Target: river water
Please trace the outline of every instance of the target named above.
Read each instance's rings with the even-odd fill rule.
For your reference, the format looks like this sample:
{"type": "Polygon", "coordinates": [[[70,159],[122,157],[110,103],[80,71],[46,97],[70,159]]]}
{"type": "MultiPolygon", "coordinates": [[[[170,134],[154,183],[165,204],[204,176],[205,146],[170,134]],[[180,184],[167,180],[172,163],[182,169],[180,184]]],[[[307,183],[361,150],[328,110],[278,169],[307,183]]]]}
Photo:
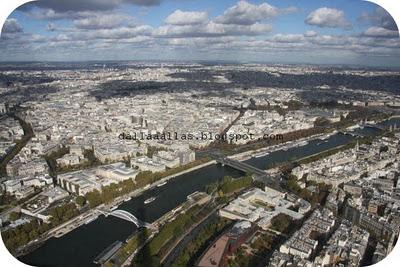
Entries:
{"type": "MultiPolygon", "coordinates": [[[[95,266],[93,259],[116,240],[124,241],[137,230],[134,224],[118,218],[100,216],[97,220],[82,226],[59,238],[50,238],[45,244],[29,254],[19,258],[23,262],[30,265],[48,267],[58,267],[95,266]]],[[[168,181],[166,185],[147,190],[142,194],[120,205],[118,209],[129,211],[142,221],[152,222],[185,201],[187,196],[196,191],[203,191],[206,185],[221,179],[225,176],[240,177],[242,173],[229,167],[224,167],[217,165],[211,165],[176,177],[168,181]],[[151,197],[157,197],[154,201],[145,205],[143,201],[151,197]]],[[[265,156],[250,159],[245,162],[262,169],[286,161],[304,157],[336,147],[353,141],[355,137],[338,133],[325,140],[316,139],[311,141],[306,145],[273,152],[265,156]]],[[[367,127],[354,131],[364,135],[376,135],[380,130],[367,127]]],[[[394,124],[400,125],[400,119],[393,119],[380,125],[387,127],[394,124]]]]}

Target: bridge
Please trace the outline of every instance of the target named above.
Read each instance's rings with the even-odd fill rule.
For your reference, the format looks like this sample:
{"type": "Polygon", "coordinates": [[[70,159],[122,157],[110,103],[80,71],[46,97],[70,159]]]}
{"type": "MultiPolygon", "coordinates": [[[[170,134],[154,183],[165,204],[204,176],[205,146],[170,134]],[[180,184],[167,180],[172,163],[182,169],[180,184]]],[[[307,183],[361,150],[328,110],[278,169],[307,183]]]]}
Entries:
{"type": "Polygon", "coordinates": [[[143,222],[138,219],[132,214],[129,212],[124,210],[120,210],[108,211],[104,209],[97,209],[99,212],[107,217],[109,216],[113,216],[133,223],[139,228],[144,227],[151,229],[155,229],[155,227],[151,224],[144,222],[143,222]]]}
{"type": "Polygon", "coordinates": [[[384,127],[376,125],[376,124],[367,123],[363,125],[363,126],[371,128],[374,128],[380,130],[388,130],[384,128],[384,127]]]}
{"type": "Polygon", "coordinates": [[[251,173],[254,181],[255,180],[261,182],[273,188],[279,189],[279,184],[278,180],[274,177],[269,176],[264,170],[258,168],[253,166],[246,163],[231,159],[221,154],[219,155],[214,157],[216,161],[222,165],[222,166],[226,165],[230,167],[241,171],[247,173],[251,173]]]}

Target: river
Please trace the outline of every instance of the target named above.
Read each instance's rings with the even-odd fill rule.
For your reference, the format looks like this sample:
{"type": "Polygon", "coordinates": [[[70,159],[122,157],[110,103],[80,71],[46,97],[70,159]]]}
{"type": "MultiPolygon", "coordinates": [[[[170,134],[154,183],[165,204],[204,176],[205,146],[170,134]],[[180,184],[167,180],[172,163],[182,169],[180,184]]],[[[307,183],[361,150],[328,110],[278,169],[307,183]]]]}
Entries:
{"type": "MultiPolygon", "coordinates": [[[[36,266],[50,267],[95,266],[93,259],[107,247],[116,240],[124,241],[137,230],[134,224],[112,216],[106,217],[100,216],[97,220],[82,226],[59,238],[50,238],[45,244],[29,254],[20,258],[21,262],[36,266]]],[[[120,205],[118,209],[129,211],[142,221],[152,222],[185,201],[187,196],[196,191],[204,190],[205,186],[222,178],[226,175],[238,178],[242,173],[229,167],[224,167],[217,165],[211,165],[176,177],[170,180],[163,186],[147,190],[142,194],[120,205]],[[146,206],[143,201],[151,197],[157,198],[146,206]]],[[[354,140],[353,136],[338,133],[325,140],[316,139],[303,146],[295,147],[286,150],[279,150],[258,158],[252,158],[244,162],[263,169],[274,164],[279,164],[291,159],[301,158],[349,143],[354,140]]],[[[365,127],[364,129],[358,129],[354,132],[365,135],[375,135],[380,131],[374,128],[365,127]]],[[[379,125],[387,126],[395,124],[400,125],[400,119],[392,119],[379,125]]]]}

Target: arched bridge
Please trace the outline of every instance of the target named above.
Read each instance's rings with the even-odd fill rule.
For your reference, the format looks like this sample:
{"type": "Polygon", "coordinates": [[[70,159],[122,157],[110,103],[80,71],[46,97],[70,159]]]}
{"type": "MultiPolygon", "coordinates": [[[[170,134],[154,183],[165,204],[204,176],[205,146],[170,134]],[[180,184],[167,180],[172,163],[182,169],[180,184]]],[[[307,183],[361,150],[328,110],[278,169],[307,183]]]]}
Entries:
{"type": "Polygon", "coordinates": [[[138,228],[143,227],[154,229],[155,227],[151,224],[144,222],[141,221],[134,216],[134,215],[127,211],[123,210],[119,210],[109,211],[102,209],[98,209],[99,212],[106,216],[106,217],[111,215],[130,222],[134,223],[138,228]]]}

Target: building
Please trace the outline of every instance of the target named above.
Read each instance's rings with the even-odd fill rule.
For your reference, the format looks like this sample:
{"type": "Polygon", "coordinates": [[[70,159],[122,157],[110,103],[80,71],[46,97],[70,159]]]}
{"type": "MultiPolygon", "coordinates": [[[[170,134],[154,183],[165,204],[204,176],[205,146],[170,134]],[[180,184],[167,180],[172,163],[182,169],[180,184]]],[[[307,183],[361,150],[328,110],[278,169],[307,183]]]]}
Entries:
{"type": "Polygon", "coordinates": [[[265,191],[258,188],[255,188],[243,194],[223,208],[219,210],[219,215],[226,218],[234,220],[242,220],[257,223],[260,228],[267,229],[270,225],[271,220],[276,216],[281,213],[285,214],[297,220],[302,218],[303,214],[289,209],[299,204],[298,202],[294,202],[289,199],[286,194],[267,187],[265,187],[265,191]]]}
{"type": "Polygon", "coordinates": [[[119,182],[130,179],[134,180],[137,175],[140,172],[136,170],[131,168],[126,167],[126,164],[121,162],[97,167],[95,171],[97,176],[105,177],[105,178],[119,182]]]}
{"type": "Polygon", "coordinates": [[[49,210],[52,204],[65,198],[69,196],[69,193],[59,187],[55,187],[41,193],[36,197],[32,199],[21,207],[21,213],[40,219],[49,224],[51,217],[48,213],[48,209],[49,210]]]}
{"type": "Polygon", "coordinates": [[[6,171],[9,176],[23,176],[38,175],[48,173],[48,166],[45,160],[41,158],[34,158],[28,161],[22,159],[18,157],[16,157],[8,163],[6,167],[6,171]]]}
{"type": "Polygon", "coordinates": [[[74,172],[60,175],[58,175],[58,185],[69,192],[75,194],[84,196],[87,193],[96,190],[101,191],[102,183],[98,182],[96,178],[93,174],[82,171],[78,171],[74,172]]]}
{"type": "Polygon", "coordinates": [[[195,266],[200,267],[207,267],[224,266],[229,256],[233,254],[240,246],[254,234],[257,228],[247,221],[239,221],[227,232],[220,236],[215,243],[211,244],[208,248],[203,254],[195,265],[195,266]]]}
{"type": "Polygon", "coordinates": [[[149,158],[146,156],[140,156],[142,157],[133,158],[131,159],[131,163],[132,167],[138,168],[141,171],[160,172],[161,172],[165,171],[166,167],[165,165],[155,161],[153,159],[149,158]]]}
{"type": "Polygon", "coordinates": [[[54,187],[40,194],[46,197],[47,197],[48,201],[50,204],[57,201],[65,198],[69,196],[69,193],[61,188],[59,187],[54,187]]]}
{"type": "Polygon", "coordinates": [[[363,211],[360,215],[359,224],[362,228],[366,229],[375,234],[376,236],[381,237],[386,239],[390,239],[390,238],[395,231],[394,230],[392,226],[382,218],[379,217],[372,214],[369,214],[363,211]]]}
{"type": "Polygon", "coordinates": [[[18,190],[22,185],[20,180],[8,180],[3,183],[5,187],[6,192],[12,194],[18,190]]]}
{"type": "Polygon", "coordinates": [[[180,165],[185,165],[191,162],[195,161],[195,152],[189,149],[185,150],[182,150],[178,151],[178,155],[180,160],[180,165]]]}
{"type": "Polygon", "coordinates": [[[175,153],[172,151],[158,151],[152,156],[153,160],[160,163],[165,165],[168,168],[175,168],[180,166],[181,162],[181,160],[179,156],[175,153]]]}
{"type": "Polygon", "coordinates": [[[56,158],[56,162],[57,166],[62,167],[71,166],[75,166],[80,164],[81,158],[78,156],[74,154],[67,154],[62,157],[57,159],[56,158]]]}
{"type": "Polygon", "coordinates": [[[23,186],[19,188],[14,192],[15,197],[20,200],[26,198],[31,195],[35,192],[35,190],[33,186],[23,186]]]}
{"type": "Polygon", "coordinates": [[[0,114],[2,114],[6,113],[6,107],[4,103],[1,103],[0,106],[0,114]]]}
{"type": "Polygon", "coordinates": [[[94,155],[99,161],[103,163],[128,160],[130,158],[135,157],[139,155],[145,155],[147,152],[147,146],[143,145],[133,144],[118,143],[116,144],[104,144],[94,147],[94,155]]]}
{"type": "Polygon", "coordinates": [[[344,191],[355,196],[361,196],[362,192],[362,187],[359,185],[352,182],[348,183],[345,183],[343,187],[344,191]]]}
{"type": "Polygon", "coordinates": [[[107,186],[113,183],[117,183],[126,180],[130,179],[134,180],[139,171],[126,167],[125,163],[120,162],[112,164],[101,166],[88,170],[82,170],[59,175],[58,176],[58,185],[69,192],[75,194],[80,195],[84,195],[89,192],[96,190],[101,191],[103,186],[107,186]]]}
{"type": "Polygon", "coordinates": [[[299,230],[292,235],[285,243],[280,246],[279,251],[281,253],[299,257],[307,260],[311,258],[316,249],[318,245],[318,241],[312,238],[315,234],[322,235],[327,237],[333,230],[335,223],[336,222],[332,212],[326,209],[321,210],[315,210],[312,214],[299,230]]]}

